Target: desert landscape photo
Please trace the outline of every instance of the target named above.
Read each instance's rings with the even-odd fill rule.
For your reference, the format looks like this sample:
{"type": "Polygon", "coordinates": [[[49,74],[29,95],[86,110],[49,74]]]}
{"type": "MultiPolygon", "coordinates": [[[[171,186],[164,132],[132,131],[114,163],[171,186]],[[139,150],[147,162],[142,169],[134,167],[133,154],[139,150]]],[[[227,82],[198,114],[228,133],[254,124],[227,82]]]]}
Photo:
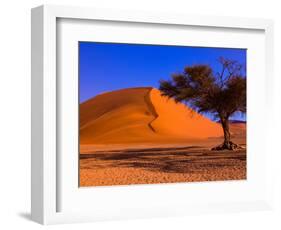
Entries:
{"type": "Polygon", "coordinates": [[[246,180],[246,50],[242,49],[222,48],[125,44],[89,42],[79,42],[79,90],[80,94],[79,117],[79,170],[80,186],[101,186],[168,183],[237,180],[246,180]]]}

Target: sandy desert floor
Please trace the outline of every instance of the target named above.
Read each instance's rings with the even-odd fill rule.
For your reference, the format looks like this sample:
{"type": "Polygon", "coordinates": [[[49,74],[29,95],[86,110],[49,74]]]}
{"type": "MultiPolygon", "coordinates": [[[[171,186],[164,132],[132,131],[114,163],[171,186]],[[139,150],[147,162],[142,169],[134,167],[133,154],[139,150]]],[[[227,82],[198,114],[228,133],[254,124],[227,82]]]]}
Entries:
{"type": "Polygon", "coordinates": [[[100,150],[95,152],[80,154],[80,186],[102,186],[117,185],[140,184],[153,184],[162,183],[185,182],[208,181],[237,180],[241,180],[246,179],[246,149],[233,151],[210,151],[209,148],[197,146],[182,146],[178,147],[160,147],[119,150],[100,150]]]}

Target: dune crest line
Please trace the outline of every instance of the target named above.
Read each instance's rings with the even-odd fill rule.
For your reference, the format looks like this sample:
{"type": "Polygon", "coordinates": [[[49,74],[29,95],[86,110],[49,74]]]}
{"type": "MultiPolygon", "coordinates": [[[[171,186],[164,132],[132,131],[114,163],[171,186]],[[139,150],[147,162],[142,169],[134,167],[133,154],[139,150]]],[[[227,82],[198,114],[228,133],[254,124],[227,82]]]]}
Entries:
{"type": "Polygon", "coordinates": [[[147,105],[147,107],[149,111],[154,117],[148,124],[148,126],[152,131],[156,133],[156,131],[152,125],[152,124],[159,116],[151,100],[151,99],[150,95],[153,88],[149,88],[148,93],[144,96],[144,100],[147,105]]]}

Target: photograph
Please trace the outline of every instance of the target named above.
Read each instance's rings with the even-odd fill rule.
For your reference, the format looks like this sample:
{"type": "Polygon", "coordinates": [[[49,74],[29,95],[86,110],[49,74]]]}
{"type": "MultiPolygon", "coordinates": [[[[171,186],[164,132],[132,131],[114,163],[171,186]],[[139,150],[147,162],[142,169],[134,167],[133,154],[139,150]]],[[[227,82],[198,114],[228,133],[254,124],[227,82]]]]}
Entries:
{"type": "Polygon", "coordinates": [[[79,187],[172,183],[207,182],[214,181],[247,180],[247,146],[246,142],[247,106],[247,49],[228,47],[212,47],[152,44],[136,44],[78,41],[79,56],[78,60],[79,70],[79,128],[79,187]]]}

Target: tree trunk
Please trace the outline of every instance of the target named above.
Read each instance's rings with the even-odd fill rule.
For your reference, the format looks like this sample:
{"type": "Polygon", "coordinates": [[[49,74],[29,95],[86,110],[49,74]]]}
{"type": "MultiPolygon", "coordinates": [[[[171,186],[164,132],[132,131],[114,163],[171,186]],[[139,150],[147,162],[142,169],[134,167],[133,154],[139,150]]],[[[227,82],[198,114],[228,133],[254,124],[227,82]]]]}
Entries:
{"type": "Polygon", "coordinates": [[[229,120],[225,118],[224,118],[222,119],[221,120],[221,124],[223,129],[224,137],[224,143],[227,147],[229,145],[230,141],[230,137],[229,124],[229,120]]]}
{"type": "Polygon", "coordinates": [[[212,148],[212,150],[232,150],[239,149],[242,148],[238,145],[234,143],[230,140],[231,138],[230,132],[229,129],[229,122],[228,118],[221,117],[220,119],[223,130],[224,136],[224,142],[220,145],[216,147],[212,148]]]}

